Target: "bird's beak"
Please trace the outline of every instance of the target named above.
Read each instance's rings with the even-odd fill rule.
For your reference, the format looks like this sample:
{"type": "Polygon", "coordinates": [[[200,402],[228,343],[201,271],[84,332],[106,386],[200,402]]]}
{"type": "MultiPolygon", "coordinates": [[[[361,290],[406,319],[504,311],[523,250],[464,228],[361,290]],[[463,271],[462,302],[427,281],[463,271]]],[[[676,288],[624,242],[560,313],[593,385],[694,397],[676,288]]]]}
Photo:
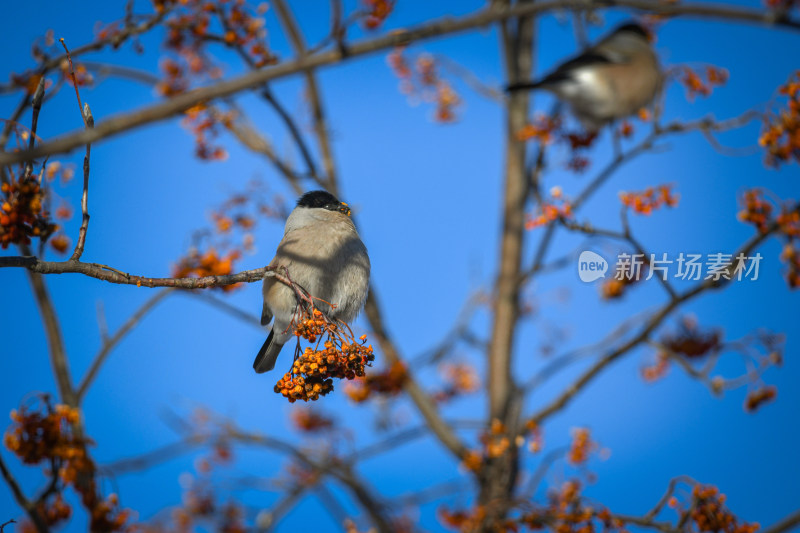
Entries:
{"type": "Polygon", "coordinates": [[[344,214],[349,217],[350,215],[351,217],[351,210],[347,203],[343,202],[341,202],[340,207],[339,205],[338,211],[344,214]]]}

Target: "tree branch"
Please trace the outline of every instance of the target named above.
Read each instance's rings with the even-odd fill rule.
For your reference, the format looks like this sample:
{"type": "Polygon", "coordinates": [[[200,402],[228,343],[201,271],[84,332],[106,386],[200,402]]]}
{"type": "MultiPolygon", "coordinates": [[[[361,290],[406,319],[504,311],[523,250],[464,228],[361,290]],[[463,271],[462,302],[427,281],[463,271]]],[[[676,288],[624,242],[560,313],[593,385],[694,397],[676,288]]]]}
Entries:
{"type": "Polygon", "coordinates": [[[783,533],[791,531],[800,526],[800,508],[787,516],[779,522],[761,531],[761,533],[783,533]]]}
{"type": "MultiPolygon", "coordinates": [[[[328,183],[336,182],[335,166],[329,139],[319,88],[313,70],[307,70],[304,74],[306,80],[307,94],[311,106],[315,132],[319,145],[325,171],[325,178],[328,183]]],[[[274,0],[273,5],[281,22],[298,57],[303,57],[307,55],[308,51],[299,27],[287,3],[283,0],[274,0]]]]}
{"type": "MultiPolygon", "coordinates": [[[[80,146],[113,136],[128,130],[168,118],[201,103],[257,87],[268,81],[360,56],[444,35],[459,33],[508,19],[531,16],[550,11],[567,9],[586,10],[615,7],[626,8],[667,16],[688,16],[773,25],[800,31],[800,22],[768,10],[745,8],[720,4],[668,4],[651,0],[546,0],[541,2],[516,4],[505,8],[490,7],[459,18],[445,17],[405,30],[401,30],[348,45],[346,56],[338,49],[311,54],[272,67],[250,72],[238,77],[176,96],[168,100],[131,112],[110,117],[91,130],[66,134],[31,150],[0,154],[0,165],[7,165],[48,155],[68,152],[80,146]]],[[[74,55],[85,51],[85,47],[75,50],[74,55]]],[[[93,44],[87,46],[100,48],[104,46],[93,44]]]]}
{"type": "MultiPolygon", "coordinates": [[[[432,400],[420,387],[413,377],[409,368],[404,386],[406,392],[414,403],[431,430],[437,437],[459,460],[463,459],[468,449],[461,441],[450,426],[443,420],[436,406],[432,400]]],[[[374,287],[371,287],[365,307],[365,313],[373,331],[373,335],[390,364],[401,363],[402,359],[384,326],[374,287]]]]}
{"type": "Polygon", "coordinates": [[[267,272],[272,272],[276,279],[288,285],[292,285],[288,279],[281,275],[275,273],[275,267],[264,267],[240,272],[236,274],[209,276],[198,278],[154,278],[129,274],[105,265],[70,260],[61,262],[42,261],[33,256],[13,256],[11,257],[0,257],[0,268],[7,267],[19,267],[26,268],[31,274],[57,274],[76,273],[111,283],[142,286],[153,288],[158,287],[174,287],[188,289],[196,289],[218,287],[244,282],[248,283],[261,281],[267,272]]]}
{"type": "Polygon", "coordinates": [[[39,533],[47,533],[49,529],[37,510],[33,504],[27,499],[13,475],[8,469],[1,455],[0,456],[0,473],[9,487],[18,505],[25,510],[39,533]]]}
{"type": "MultiPolygon", "coordinates": [[[[682,304],[710,289],[717,289],[730,283],[730,281],[723,278],[716,280],[709,278],[699,283],[694,287],[682,293],[677,297],[672,299],[657,311],[651,315],[638,335],[628,341],[621,346],[611,351],[600,359],[557,397],[531,417],[530,421],[540,426],[544,420],[560,410],[568,404],[570,400],[602,371],[607,366],[623,355],[647,340],[650,334],[675,310],[682,304]]],[[[739,253],[747,255],[779,229],[778,223],[774,223],[763,233],[759,233],[748,241],[734,256],[738,256],[739,253]]],[[[728,276],[734,270],[733,262],[728,268],[728,276]]]]}

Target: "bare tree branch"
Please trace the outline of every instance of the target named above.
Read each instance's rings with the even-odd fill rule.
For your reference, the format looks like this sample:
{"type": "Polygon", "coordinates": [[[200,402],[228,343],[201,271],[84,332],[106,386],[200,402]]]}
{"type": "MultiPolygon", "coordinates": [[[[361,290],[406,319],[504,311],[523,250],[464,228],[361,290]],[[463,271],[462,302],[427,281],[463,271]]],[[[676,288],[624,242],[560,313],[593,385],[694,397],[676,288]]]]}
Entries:
{"type": "MultiPolygon", "coordinates": [[[[304,74],[306,80],[307,94],[311,106],[314,123],[314,128],[320,149],[325,170],[325,178],[328,183],[336,182],[335,167],[326,124],[325,116],[321,102],[321,97],[313,70],[307,70],[304,74]]],[[[287,3],[283,0],[275,0],[273,4],[298,58],[307,55],[308,51],[300,29],[287,3]]]]}
{"type": "Polygon", "coordinates": [[[761,533],[785,533],[794,530],[800,526],[800,508],[787,516],[779,522],[763,530],[761,533]]]}

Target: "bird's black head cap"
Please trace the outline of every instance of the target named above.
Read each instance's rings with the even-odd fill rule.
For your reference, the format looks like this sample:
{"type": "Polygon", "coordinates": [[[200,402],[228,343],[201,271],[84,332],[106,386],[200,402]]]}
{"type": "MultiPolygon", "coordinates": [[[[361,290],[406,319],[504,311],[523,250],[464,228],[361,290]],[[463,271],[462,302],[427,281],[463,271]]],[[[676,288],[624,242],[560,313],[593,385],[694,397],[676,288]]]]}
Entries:
{"type": "Polygon", "coordinates": [[[345,203],[342,202],[329,192],[322,190],[318,190],[304,193],[297,202],[297,207],[314,208],[320,208],[332,211],[338,211],[349,216],[350,210],[345,203]]]}
{"type": "Polygon", "coordinates": [[[636,22],[631,21],[623,24],[617,27],[614,31],[615,34],[622,33],[630,33],[637,34],[647,39],[650,37],[650,33],[645,27],[640,24],[636,22]]]}
{"type": "Polygon", "coordinates": [[[300,197],[297,203],[297,207],[319,208],[323,208],[330,204],[334,204],[338,205],[341,203],[335,196],[324,190],[318,190],[314,191],[311,191],[304,194],[300,197]]]}

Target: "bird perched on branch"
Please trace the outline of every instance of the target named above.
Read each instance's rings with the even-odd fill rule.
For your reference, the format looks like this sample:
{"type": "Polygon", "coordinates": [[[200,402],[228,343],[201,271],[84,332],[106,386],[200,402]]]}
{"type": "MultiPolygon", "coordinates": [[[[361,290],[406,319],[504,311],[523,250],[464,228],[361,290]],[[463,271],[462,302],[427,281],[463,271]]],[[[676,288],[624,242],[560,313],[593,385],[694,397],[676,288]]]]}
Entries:
{"type": "MultiPolygon", "coordinates": [[[[370,263],[367,252],[350,217],[351,211],[348,205],[326,191],[305,192],[286,221],[284,235],[269,266],[279,267],[276,273],[282,275],[288,274],[289,279],[313,298],[315,307],[331,318],[349,322],[353,320],[365,303],[369,285],[370,263]]],[[[261,324],[266,325],[274,318],[271,332],[255,358],[253,366],[257,374],[272,370],[282,347],[293,335],[291,324],[299,303],[295,290],[268,273],[263,280],[263,306],[261,324]]]]}
{"type": "Polygon", "coordinates": [[[636,23],[628,23],[620,26],[587,50],[561,64],[540,80],[514,84],[508,87],[509,91],[540,88],[551,92],[570,106],[574,114],[587,130],[597,131],[606,124],[633,114],[653,101],[661,88],[662,76],[657,57],[650,43],[648,30],[636,23]]]}

